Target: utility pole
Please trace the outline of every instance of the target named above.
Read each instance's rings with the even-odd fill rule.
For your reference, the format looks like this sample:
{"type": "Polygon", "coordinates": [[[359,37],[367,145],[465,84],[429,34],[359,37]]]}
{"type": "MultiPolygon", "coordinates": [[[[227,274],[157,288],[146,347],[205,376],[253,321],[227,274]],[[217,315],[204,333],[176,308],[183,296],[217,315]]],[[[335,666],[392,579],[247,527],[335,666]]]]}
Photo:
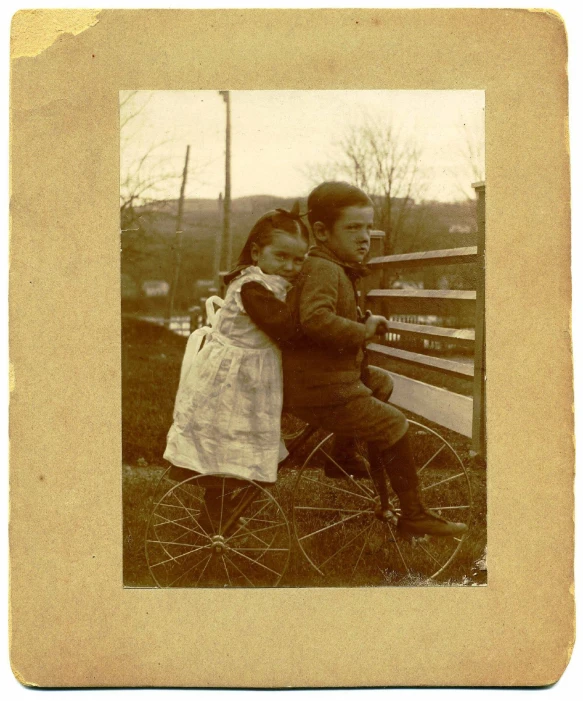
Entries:
{"type": "Polygon", "coordinates": [[[226,106],[226,141],[225,164],[225,190],[223,214],[223,241],[225,248],[225,270],[230,270],[232,266],[232,241],[230,227],[231,187],[231,123],[230,100],[230,91],[219,91],[219,93],[222,96],[226,106]]]}
{"type": "Polygon", "coordinates": [[[182,225],[184,198],[188,168],[190,145],[188,145],[186,149],[185,163],[183,173],[179,199],[178,204],[178,210],[176,224],[176,231],[174,247],[174,255],[173,278],[171,284],[168,301],[167,312],[167,325],[169,328],[174,309],[174,305],[180,270],[182,247],[182,225]]]}
{"type": "MultiPolygon", "coordinates": [[[[220,278],[221,264],[223,240],[222,231],[219,227],[215,240],[214,259],[214,277],[217,294],[220,292],[220,278]]],[[[219,217],[223,212],[223,200],[222,193],[219,193],[218,203],[219,217]]]]}

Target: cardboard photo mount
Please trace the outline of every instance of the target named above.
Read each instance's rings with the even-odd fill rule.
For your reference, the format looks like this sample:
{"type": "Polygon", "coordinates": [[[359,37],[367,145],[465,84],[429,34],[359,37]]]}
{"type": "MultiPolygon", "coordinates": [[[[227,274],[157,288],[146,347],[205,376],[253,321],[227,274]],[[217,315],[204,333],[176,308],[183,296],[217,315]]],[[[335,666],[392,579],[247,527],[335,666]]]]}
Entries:
{"type": "Polygon", "coordinates": [[[409,686],[541,686],[556,682],[568,664],[574,639],[573,562],[573,396],[570,323],[570,211],[565,28],[557,14],[540,10],[469,10],[21,11],[13,18],[11,78],[11,192],[10,341],[11,370],[10,565],[11,661],[14,674],[23,684],[45,687],[156,686],[234,687],[409,686]],[[269,89],[486,90],[486,317],[488,476],[488,586],[346,589],[192,590],[124,589],[122,584],[119,215],[119,90],[269,89]]]}

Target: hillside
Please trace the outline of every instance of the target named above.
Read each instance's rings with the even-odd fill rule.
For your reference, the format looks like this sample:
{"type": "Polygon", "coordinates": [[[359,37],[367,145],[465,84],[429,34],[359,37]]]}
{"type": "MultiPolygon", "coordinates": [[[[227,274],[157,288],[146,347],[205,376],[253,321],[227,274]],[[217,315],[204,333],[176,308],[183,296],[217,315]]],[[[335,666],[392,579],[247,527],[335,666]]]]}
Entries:
{"type": "MultiPolygon", "coordinates": [[[[133,216],[122,222],[122,240],[121,271],[127,283],[125,289],[139,290],[145,280],[171,280],[173,267],[177,204],[175,200],[156,203],[133,211],[133,216]]],[[[431,249],[475,245],[475,202],[442,203],[438,202],[417,203],[411,208],[401,232],[396,239],[393,253],[397,253],[431,249]]],[[[187,199],[184,204],[181,271],[176,306],[186,308],[195,302],[195,285],[198,280],[211,279],[213,275],[215,242],[222,228],[222,206],[218,200],[202,199],[187,199]]],[[[290,209],[295,198],[280,198],[267,195],[248,196],[232,200],[231,228],[233,240],[233,257],[235,261],[254,222],[268,210],[280,207],[290,209]]],[[[467,286],[463,278],[455,286],[467,286]]],[[[305,201],[300,200],[301,211],[305,211],[305,201]]],[[[433,280],[427,280],[426,286],[433,286],[433,280]]],[[[446,271],[435,271],[439,275],[446,271]]]]}

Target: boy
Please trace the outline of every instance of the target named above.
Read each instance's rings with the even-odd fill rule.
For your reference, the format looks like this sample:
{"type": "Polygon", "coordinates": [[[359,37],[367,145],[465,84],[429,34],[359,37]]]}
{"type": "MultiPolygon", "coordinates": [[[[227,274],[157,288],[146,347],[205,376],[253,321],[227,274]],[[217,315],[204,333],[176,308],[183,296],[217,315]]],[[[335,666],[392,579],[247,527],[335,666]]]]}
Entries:
{"type": "Polygon", "coordinates": [[[288,296],[288,302],[303,332],[302,339],[283,351],[284,393],[284,408],[312,425],[321,427],[337,434],[334,457],[354,474],[363,472],[364,466],[357,463],[355,438],[368,442],[371,470],[381,496],[383,510],[388,507],[382,471],[386,471],[393,489],[400,501],[401,513],[397,528],[402,534],[455,536],[467,530],[466,524],[449,522],[425,510],[419,496],[417,475],[408,435],[408,422],[402,413],[387,403],[394,387],[389,372],[371,366],[363,372],[364,344],[386,328],[386,318],[370,314],[365,320],[359,319],[355,282],[367,271],[363,262],[369,250],[374,213],[371,199],[359,189],[345,182],[325,182],[312,191],[308,199],[308,218],[316,243],[310,250],[302,271],[288,296]]]}

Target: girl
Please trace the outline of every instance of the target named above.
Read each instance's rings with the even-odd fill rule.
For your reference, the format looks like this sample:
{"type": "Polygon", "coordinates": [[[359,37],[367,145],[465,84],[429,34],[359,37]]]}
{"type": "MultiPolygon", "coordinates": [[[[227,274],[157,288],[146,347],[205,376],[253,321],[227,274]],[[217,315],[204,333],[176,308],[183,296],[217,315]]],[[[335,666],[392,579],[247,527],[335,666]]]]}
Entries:
{"type": "MultiPolygon", "coordinates": [[[[281,353],[276,343],[288,342],[297,332],[285,302],[286,295],[301,268],[307,249],[308,232],[295,211],[274,210],[261,217],[253,227],[234,270],[224,277],[228,287],[224,303],[202,348],[183,372],[175,403],[174,421],[169,433],[164,458],[182,470],[172,469],[171,477],[183,479],[194,474],[225,474],[270,483],[276,481],[279,452],[283,387],[282,382],[281,353]]],[[[208,489],[204,501],[212,500],[212,490],[208,489]]]]}

